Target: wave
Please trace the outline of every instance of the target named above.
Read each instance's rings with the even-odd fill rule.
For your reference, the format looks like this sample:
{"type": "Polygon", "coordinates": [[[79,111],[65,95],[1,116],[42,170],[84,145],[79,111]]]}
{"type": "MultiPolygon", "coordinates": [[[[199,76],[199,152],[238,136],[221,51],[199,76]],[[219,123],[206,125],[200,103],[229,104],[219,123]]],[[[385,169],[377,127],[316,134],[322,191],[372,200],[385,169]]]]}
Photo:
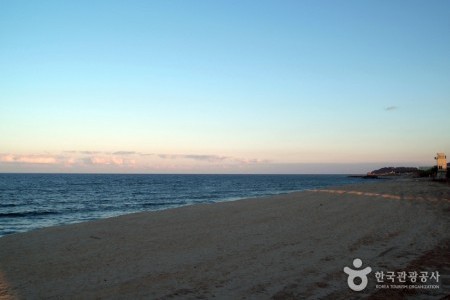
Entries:
{"type": "Polygon", "coordinates": [[[184,201],[180,201],[182,202],[151,202],[144,203],[141,205],[145,207],[148,206],[162,206],[179,205],[183,205],[188,204],[184,201]]]}
{"type": "Polygon", "coordinates": [[[52,215],[59,214],[58,212],[52,211],[28,211],[24,212],[16,212],[4,213],[0,213],[0,218],[5,217],[28,217],[37,216],[52,215]]]}
{"type": "Polygon", "coordinates": [[[22,206],[26,204],[9,203],[0,203],[0,208],[11,207],[22,206]]]}

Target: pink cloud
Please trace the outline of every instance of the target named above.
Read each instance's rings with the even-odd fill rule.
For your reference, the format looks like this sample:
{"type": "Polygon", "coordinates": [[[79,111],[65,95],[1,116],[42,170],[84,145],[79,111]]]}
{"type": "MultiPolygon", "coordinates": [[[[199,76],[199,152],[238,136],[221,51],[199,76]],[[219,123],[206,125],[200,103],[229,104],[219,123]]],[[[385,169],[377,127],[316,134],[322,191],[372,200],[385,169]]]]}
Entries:
{"type": "Polygon", "coordinates": [[[0,162],[15,162],[15,158],[14,156],[10,154],[5,154],[7,155],[1,155],[0,158],[0,162]]]}
{"type": "Polygon", "coordinates": [[[242,167],[246,168],[253,165],[268,163],[268,161],[254,158],[243,158],[228,156],[208,154],[144,154],[139,152],[127,151],[105,152],[107,151],[64,151],[64,152],[49,154],[50,153],[40,154],[22,154],[0,153],[0,164],[4,164],[4,167],[11,168],[11,165],[18,164],[22,169],[26,165],[30,165],[30,168],[36,168],[31,165],[41,165],[47,170],[45,166],[46,165],[59,171],[63,168],[69,171],[74,170],[91,172],[97,170],[127,170],[177,172],[179,171],[184,172],[204,170],[213,170],[217,168],[229,168],[242,167]],[[7,163],[10,167],[6,167],[7,163]]]}
{"type": "Polygon", "coordinates": [[[115,156],[90,156],[92,157],[87,157],[83,159],[83,163],[90,165],[113,165],[118,166],[128,165],[133,165],[137,162],[133,159],[125,159],[121,157],[115,156]]]}
{"type": "Polygon", "coordinates": [[[260,159],[246,158],[239,158],[227,156],[214,155],[196,154],[158,154],[158,157],[162,159],[168,159],[172,160],[181,159],[189,159],[199,161],[203,161],[211,163],[227,162],[226,161],[234,163],[243,164],[253,164],[266,163],[269,161],[260,159]]]}
{"type": "Polygon", "coordinates": [[[55,164],[59,161],[54,156],[42,155],[17,155],[7,154],[5,155],[1,155],[0,158],[0,162],[15,163],[36,164],[55,164]]]}
{"type": "Polygon", "coordinates": [[[236,158],[233,160],[239,163],[247,165],[248,164],[257,164],[268,163],[271,161],[267,160],[257,159],[239,158],[236,158]]]}

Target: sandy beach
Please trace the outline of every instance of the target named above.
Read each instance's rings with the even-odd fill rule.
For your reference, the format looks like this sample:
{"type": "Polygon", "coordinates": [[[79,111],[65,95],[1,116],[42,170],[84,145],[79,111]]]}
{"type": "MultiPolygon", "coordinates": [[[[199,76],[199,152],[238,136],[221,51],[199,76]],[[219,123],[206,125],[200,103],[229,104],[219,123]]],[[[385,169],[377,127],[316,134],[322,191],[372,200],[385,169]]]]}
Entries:
{"type": "Polygon", "coordinates": [[[374,299],[413,297],[419,299],[440,298],[450,295],[450,185],[421,180],[404,180],[382,180],[377,182],[230,202],[189,206],[164,211],[139,213],[84,223],[47,228],[0,238],[0,299],[7,299],[269,299],[293,299],[316,298],[344,299],[366,297],[374,299]],[[376,270],[391,271],[440,271],[439,289],[378,289],[373,274],[376,270]],[[351,267],[354,258],[360,258],[365,266],[372,267],[368,287],[358,293],[349,289],[343,267],[351,267]]]}

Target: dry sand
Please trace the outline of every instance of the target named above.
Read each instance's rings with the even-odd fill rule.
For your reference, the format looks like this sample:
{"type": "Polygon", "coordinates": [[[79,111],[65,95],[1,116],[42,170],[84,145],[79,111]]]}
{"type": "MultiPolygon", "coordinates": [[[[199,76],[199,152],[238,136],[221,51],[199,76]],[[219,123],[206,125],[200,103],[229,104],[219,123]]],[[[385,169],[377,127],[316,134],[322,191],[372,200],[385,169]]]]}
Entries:
{"type": "Polygon", "coordinates": [[[408,181],[386,181],[289,194],[271,197],[207,205],[197,205],[157,212],[139,213],[91,222],[49,228],[0,238],[0,298],[49,299],[75,298],[80,299],[137,299],[290,299],[321,298],[342,299],[366,297],[381,299],[388,297],[440,298],[450,294],[449,224],[450,206],[450,187],[444,184],[412,180],[408,181]],[[353,259],[358,257],[373,270],[395,271],[399,270],[440,271],[440,288],[436,290],[376,290],[373,273],[369,277],[369,285],[364,291],[354,292],[348,288],[343,267],[352,265],[353,259]]]}

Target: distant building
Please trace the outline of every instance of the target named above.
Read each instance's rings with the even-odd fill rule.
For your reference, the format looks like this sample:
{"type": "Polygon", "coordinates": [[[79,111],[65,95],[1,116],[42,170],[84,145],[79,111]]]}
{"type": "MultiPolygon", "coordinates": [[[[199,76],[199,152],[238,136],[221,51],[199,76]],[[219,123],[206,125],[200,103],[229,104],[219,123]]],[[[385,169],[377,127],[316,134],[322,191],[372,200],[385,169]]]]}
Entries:
{"type": "Polygon", "coordinates": [[[443,153],[437,153],[437,155],[435,158],[437,162],[437,174],[436,179],[446,179],[447,167],[446,155],[443,153]]]}

